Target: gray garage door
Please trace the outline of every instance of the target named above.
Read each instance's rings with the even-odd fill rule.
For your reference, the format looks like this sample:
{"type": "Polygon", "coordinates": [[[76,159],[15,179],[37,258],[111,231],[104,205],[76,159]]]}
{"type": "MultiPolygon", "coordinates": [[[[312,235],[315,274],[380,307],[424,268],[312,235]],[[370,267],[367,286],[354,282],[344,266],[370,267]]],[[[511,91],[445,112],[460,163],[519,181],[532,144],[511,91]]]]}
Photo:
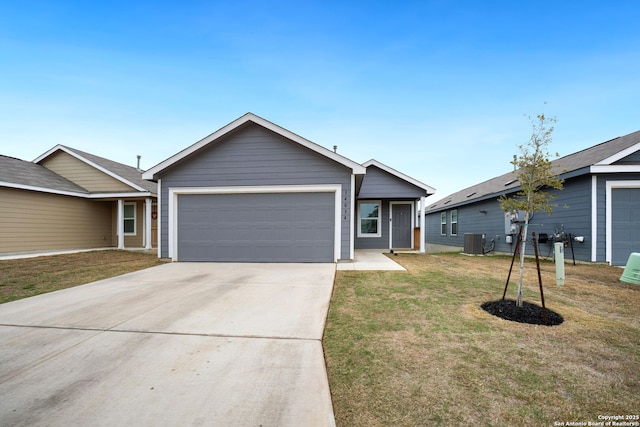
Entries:
{"type": "Polygon", "coordinates": [[[334,193],[319,193],[200,194],[178,195],[178,218],[177,237],[179,261],[275,262],[333,262],[335,224],[334,193]]]}
{"type": "Polygon", "coordinates": [[[640,252],[640,217],[637,212],[640,212],[640,189],[636,188],[614,188],[612,191],[612,215],[611,219],[612,223],[612,265],[625,265],[631,252],[640,252]]]}

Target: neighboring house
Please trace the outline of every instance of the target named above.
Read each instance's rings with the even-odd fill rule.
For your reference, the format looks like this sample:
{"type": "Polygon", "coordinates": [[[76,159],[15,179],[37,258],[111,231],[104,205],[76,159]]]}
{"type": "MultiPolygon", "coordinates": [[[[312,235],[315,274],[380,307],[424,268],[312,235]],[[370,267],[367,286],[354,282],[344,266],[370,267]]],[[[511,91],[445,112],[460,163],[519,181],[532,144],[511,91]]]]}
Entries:
{"type": "Polygon", "coordinates": [[[181,261],[300,262],[333,262],[343,259],[353,259],[355,248],[410,249],[414,246],[417,203],[434,193],[433,189],[374,160],[361,165],[253,114],[248,113],[145,172],[142,177],[157,182],[159,199],[159,256],[181,261]]]}
{"type": "Polygon", "coordinates": [[[68,147],[58,145],[31,162],[0,155],[0,253],[32,252],[54,250],[111,247],[123,248],[128,247],[153,248],[157,234],[155,185],[141,178],[141,170],[68,147]]]}
{"type": "MultiPolygon", "coordinates": [[[[555,202],[558,206],[551,217],[542,212],[536,212],[530,223],[529,232],[535,232],[539,236],[547,236],[548,240],[540,245],[542,256],[550,255],[553,241],[565,241],[565,259],[572,257],[571,248],[577,260],[596,262],[607,262],[613,265],[625,265],[631,252],[640,252],[640,156],[640,131],[596,145],[553,161],[554,168],[565,181],[563,190],[553,190],[557,195],[555,202]]],[[[495,239],[495,251],[513,252],[515,240],[511,222],[500,209],[497,199],[501,194],[514,194],[519,188],[516,173],[510,172],[448,196],[435,203],[426,206],[427,244],[430,250],[464,248],[466,234],[485,234],[485,246],[491,246],[490,242],[495,239]]],[[[472,236],[467,236],[468,242],[474,240],[472,236]]]]}

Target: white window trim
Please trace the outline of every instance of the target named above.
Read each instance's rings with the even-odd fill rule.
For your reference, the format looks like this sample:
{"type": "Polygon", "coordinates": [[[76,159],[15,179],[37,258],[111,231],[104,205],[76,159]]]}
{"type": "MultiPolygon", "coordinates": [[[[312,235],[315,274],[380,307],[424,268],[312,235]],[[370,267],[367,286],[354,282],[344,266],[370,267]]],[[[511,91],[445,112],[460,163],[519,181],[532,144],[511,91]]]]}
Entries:
{"type": "Polygon", "coordinates": [[[450,212],[450,217],[451,219],[449,229],[451,237],[452,236],[457,236],[458,234],[458,210],[456,209],[452,209],[450,212]],[[454,234],[453,229],[454,222],[453,219],[453,212],[457,213],[456,214],[456,218],[455,222],[456,226],[456,231],[454,234]]]}
{"type": "MultiPolygon", "coordinates": [[[[358,209],[357,216],[358,219],[357,224],[357,236],[363,238],[378,238],[382,236],[382,204],[381,200],[358,200],[358,209]],[[377,233],[361,233],[361,222],[362,218],[360,212],[360,206],[362,203],[366,203],[370,204],[377,203],[379,207],[378,214],[378,222],[377,233]]],[[[364,218],[367,219],[373,219],[371,218],[364,218]]]]}
{"type": "Polygon", "coordinates": [[[327,192],[334,193],[334,221],[335,226],[334,235],[334,261],[336,263],[341,253],[341,208],[342,184],[328,184],[326,185],[294,185],[272,186],[241,186],[219,187],[188,187],[168,188],[168,257],[174,261],[179,261],[178,247],[177,242],[178,226],[178,196],[182,194],[249,194],[254,193],[258,194],[267,193],[322,192],[327,192]]]}
{"type": "Polygon", "coordinates": [[[123,213],[122,222],[123,232],[124,236],[136,236],[137,234],[137,203],[135,202],[124,202],[123,207],[123,213]],[[125,229],[124,224],[126,220],[130,220],[133,219],[134,228],[134,232],[128,232],[124,231],[125,229]],[[125,209],[124,209],[127,205],[129,205],[134,207],[133,212],[133,218],[128,218],[124,216],[125,209]]]}
{"type": "Polygon", "coordinates": [[[445,236],[448,234],[446,233],[447,227],[446,228],[447,221],[447,212],[445,211],[443,212],[441,212],[440,225],[440,234],[441,236],[445,236]],[[445,233],[442,232],[443,228],[442,225],[445,225],[445,233]],[[444,216],[444,220],[443,222],[443,218],[444,216]]]}

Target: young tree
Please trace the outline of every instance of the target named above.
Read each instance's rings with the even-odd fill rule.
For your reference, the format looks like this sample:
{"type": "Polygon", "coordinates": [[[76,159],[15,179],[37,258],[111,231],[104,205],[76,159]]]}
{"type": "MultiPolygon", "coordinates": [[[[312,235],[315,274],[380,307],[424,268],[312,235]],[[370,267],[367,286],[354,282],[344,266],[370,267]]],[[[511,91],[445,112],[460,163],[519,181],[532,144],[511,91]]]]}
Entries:
{"type": "Polygon", "coordinates": [[[535,211],[544,211],[551,215],[554,207],[553,201],[556,195],[543,191],[549,189],[563,189],[563,182],[552,168],[551,160],[549,160],[548,147],[552,140],[551,135],[554,129],[553,124],[557,122],[556,117],[547,118],[543,113],[536,116],[537,120],[529,117],[532,125],[532,135],[527,143],[519,146],[520,154],[511,162],[516,168],[515,173],[520,184],[520,189],[515,196],[502,195],[498,200],[503,211],[510,212],[518,210],[524,214],[524,222],[521,231],[519,278],[516,302],[517,307],[523,307],[522,293],[525,250],[529,221],[535,211]]]}

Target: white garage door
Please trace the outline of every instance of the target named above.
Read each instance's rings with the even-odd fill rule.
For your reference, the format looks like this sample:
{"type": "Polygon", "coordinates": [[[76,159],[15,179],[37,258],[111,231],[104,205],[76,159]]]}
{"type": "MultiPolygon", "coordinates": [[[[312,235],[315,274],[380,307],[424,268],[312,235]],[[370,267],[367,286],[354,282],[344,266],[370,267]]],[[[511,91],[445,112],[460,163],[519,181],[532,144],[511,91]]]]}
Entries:
{"type": "Polygon", "coordinates": [[[177,260],[182,261],[268,262],[334,262],[335,224],[335,193],[328,192],[291,193],[210,194],[178,194],[177,221],[177,260]]]}

